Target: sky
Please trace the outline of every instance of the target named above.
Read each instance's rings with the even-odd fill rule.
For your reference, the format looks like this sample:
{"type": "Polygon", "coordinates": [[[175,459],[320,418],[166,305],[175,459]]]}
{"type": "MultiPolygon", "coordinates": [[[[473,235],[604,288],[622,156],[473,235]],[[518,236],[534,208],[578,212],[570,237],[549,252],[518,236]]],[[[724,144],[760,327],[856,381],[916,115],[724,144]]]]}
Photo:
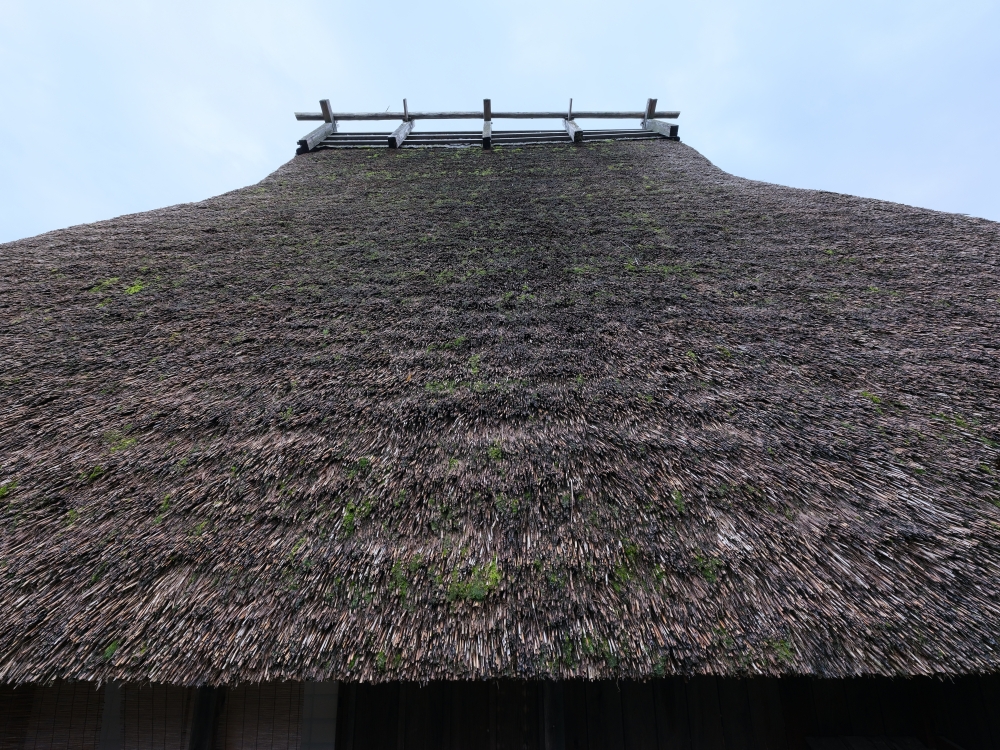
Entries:
{"type": "Polygon", "coordinates": [[[412,110],[479,109],[491,97],[494,109],[562,109],[572,96],[575,109],[642,109],[648,97],[657,97],[660,109],[680,109],[680,137],[720,167],[740,176],[782,184],[854,194],[1000,220],[1000,0],[796,2],[723,0],[505,0],[501,3],[275,0],[0,0],[0,243],[73,225],[205,198],[254,183],[294,156],[295,142],[315,124],[295,121],[293,111],[318,110],[318,99],[329,98],[337,111],[399,110],[404,96],[412,110]]]}

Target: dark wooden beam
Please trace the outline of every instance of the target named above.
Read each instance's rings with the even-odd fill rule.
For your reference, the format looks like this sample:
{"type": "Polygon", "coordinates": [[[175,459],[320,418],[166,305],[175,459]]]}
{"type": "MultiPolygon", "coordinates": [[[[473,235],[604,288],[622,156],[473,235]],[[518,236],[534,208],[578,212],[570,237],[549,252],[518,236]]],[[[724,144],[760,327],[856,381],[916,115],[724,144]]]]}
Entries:
{"type": "Polygon", "coordinates": [[[104,687],[104,703],[101,718],[100,731],[97,750],[122,750],[123,744],[123,724],[121,710],[122,698],[120,686],[116,683],[106,683],[104,687]]]}
{"type": "Polygon", "coordinates": [[[489,734],[487,746],[487,750],[498,750],[498,729],[499,731],[498,720],[499,684],[494,680],[489,681],[489,734]]]}
{"type": "Polygon", "coordinates": [[[355,733],[357,709],[357,683],[351,683],[345,685],[348,691],[346,708],[347,714],[345,718],[345,742],[340,750],[355,750],[355,733]]]}
{"type": "Polygon", "coordinates": [[[300,734],[300,750],[335,750],[339,691],[339,681],[328,682],[306,682],[303,686],[303,699],[300,734]]]}
{"type": "Polygon", "coordinates": [[[492,121],[491,99],[483,99],[483,117],[484,121],[492,121]]]}
{"type": "Polygon", "coordinates": [[[406,750],[405,745],[409,703],[409,692],[410,684],[403,682],[397,683],[397,708],[396,745],[396,750],[406,750]]]}
{"type": "Polygon", "coordinates": [[[545,681],[542,686],[543,740],[543,750],[566,750],[566,741],[564,686],[561,681],[545,681]]]}
{"type": "Polygon", "coordinates": [[[195,694],[188,750],[212,750],[212,744],[216,720],[224,699],[224,689],[204,686],[195,689],[195,694]]]}
{"type": "Polygon", "coordinates": [[[412,130],[414,125],[413,120],[401,123],[388,137],[388,148],[399,148],[412,130]]]}

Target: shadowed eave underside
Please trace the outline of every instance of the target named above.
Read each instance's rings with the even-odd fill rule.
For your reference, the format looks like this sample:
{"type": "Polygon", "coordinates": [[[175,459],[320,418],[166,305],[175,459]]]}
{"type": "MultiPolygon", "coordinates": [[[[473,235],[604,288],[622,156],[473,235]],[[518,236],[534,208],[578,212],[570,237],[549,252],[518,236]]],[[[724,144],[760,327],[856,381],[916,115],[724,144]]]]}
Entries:
{"type": "Polygon", "coordinates": [[[997,223],[870,200],[756,183],[725,174],[680,142],[642,141],[496,150],[326,151],[300,156],[257,185],[205,201],[68,229],[5,245],[0,290],[0,608],[0,682],[68,678],[197,684],[286,679],[413,680],[512,677],[644,677],[666,674],[955,674],[996,671],[1000,548],[997,223]]]}

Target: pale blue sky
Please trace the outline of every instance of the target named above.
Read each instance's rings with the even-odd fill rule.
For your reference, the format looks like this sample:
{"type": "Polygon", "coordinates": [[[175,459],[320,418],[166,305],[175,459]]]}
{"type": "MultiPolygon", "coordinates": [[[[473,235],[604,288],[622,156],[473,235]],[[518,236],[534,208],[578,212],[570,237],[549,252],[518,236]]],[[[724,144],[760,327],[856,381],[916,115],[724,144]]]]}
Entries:
{"type": "Polygon", "coordinates": [[[207,197],[255,182],[292,157],[296,141],[311,125],[294,121],[293,110],[317,110],[320,97],[342,110],[397,109],[405,95],[413,109],[478,108],[488,95],[497,109],[562,108],[572,95],[575,108],[640,109],[649,95],[658,97],[661,107],[681,109],[680,137],[728,172],[772,182],[870,196],[1000,221],[1000,1],[904,2],[787,2],[602,0],[506,0],[490,3],[221,0],[87,0],[0,0],[0,242],[76,224],[207,197]]]}

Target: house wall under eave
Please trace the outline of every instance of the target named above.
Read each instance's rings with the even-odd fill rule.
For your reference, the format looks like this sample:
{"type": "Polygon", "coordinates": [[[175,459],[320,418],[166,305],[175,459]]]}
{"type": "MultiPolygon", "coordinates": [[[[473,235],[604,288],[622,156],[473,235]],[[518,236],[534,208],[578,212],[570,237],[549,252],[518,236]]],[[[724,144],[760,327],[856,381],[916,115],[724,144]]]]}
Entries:
{"type": "Polygon", "coordinates": [[[739,679],[706,677],[661,679],[643,683],[628,681],[542,683],[522,681],[359,684],[315,683],[267,683],[216,689],[190,689],[159,685],[100,688],[88,683],[57,683],[46,686],[0,687],[0,750],[443,750],[842,750],[877,747],[851,738],[910,738],[881,748],[943,748],[969,750],[1000,748],[1000,677],[969,676],[950,682],[927,679],[739,679]]]}

